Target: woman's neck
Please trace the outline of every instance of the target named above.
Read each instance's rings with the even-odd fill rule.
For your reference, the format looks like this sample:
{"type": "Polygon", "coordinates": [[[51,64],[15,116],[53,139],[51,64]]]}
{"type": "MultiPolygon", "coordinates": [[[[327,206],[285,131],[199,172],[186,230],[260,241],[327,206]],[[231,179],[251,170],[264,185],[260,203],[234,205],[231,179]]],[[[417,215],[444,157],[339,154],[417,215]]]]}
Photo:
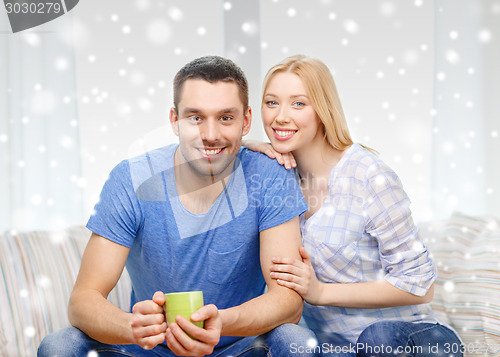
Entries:
{"type": "Polygon", "coordinates": [[[303,180],[307,180],[328,179],[331,171],[337,164],[346,150],[342,151],[335,149],[321,136],[302,148],[293,151],[293,154],[297,163],[297,167],[299,171],[299,174],[303,180]]]}

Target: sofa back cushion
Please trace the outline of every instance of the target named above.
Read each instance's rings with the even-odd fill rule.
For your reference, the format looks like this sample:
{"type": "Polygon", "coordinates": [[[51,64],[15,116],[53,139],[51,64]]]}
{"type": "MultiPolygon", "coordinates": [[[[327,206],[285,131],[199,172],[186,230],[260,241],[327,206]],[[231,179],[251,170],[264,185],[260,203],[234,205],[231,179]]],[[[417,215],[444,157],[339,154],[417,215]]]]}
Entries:
{"type": "Polygon", "coordinates": [[[464,344],[465,355],[500,356],[500,221],[493,218],[468,216],[460,213],[454,213],[449,220],[420,225],[421,234],[431,253],[438,270],[438,277],[435,283],[435,295],[432,303],[434,311],[443,322],[447,323],[458,332],[464,344]]]}
{"type": "MultiPolygon", "coordinates": [[[[8,232],[0,237],[0,324],[3,328],[3,336],[0,328],[0,356],[35,356],[38,345],[46,335],[69,325],[67,314],[68,301],[80,266],[81,257],[91,232],[81,225],[57,232],[34,232],[22,233],[8,232]]],[[[128,275],[125,271],[119,283],[109,295],[109,300],[124,310],[129,311],[131,285],[128,275]]]]}

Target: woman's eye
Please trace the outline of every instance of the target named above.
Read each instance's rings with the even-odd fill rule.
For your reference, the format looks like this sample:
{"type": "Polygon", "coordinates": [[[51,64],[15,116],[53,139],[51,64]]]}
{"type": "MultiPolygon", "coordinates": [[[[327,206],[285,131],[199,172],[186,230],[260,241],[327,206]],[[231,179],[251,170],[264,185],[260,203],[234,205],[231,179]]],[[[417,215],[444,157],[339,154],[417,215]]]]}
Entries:
{"type": "Polygon", "coordinates": [[[268,101],[265,103],[269,106],[273,106],[277,105],[277,102],[272,100],[268,101]]]}
{"type": "Polygon", "coordinates": [[[297,107],[301,107],[305,106],[305,103],[301,102],[296,102],[293,104],[297,107]]]}

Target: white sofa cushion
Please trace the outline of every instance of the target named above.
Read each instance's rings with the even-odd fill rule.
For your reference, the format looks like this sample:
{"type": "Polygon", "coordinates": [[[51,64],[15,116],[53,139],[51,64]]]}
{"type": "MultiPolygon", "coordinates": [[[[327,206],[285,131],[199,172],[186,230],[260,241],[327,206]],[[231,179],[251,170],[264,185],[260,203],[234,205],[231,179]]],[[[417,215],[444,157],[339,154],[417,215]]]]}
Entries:
{"type": "MultiPolygon", "coordinates": [[[[67,317],[67,308],[69,297],[79,269],[82,254],[91,233],[84,227],[80,226],[57,232],[40,232],[18,233],[8,232],[0,237],[0,326],[3,326],[3,337],[0,329],[0,356],[36,356],[37,347],[43,338],[48,334],[69,325],[67,317]]],[[[129,275],[125,272],[116,288],[109,294],[109,299],[119,307],[129,311],[131,285],[129,275]]]]}
{"type": "Polygon", "coordinates": [[[426,223],[420,225],[421,234],[429,249],[438,268],[438,277],[436,281],[433,308],[443,322],[447,323],[458,332],[464,344],[465,355],[500,356],[500,221],[494,218],[480,217],[472,217],[456,212],[446,221],[426,223]]]}

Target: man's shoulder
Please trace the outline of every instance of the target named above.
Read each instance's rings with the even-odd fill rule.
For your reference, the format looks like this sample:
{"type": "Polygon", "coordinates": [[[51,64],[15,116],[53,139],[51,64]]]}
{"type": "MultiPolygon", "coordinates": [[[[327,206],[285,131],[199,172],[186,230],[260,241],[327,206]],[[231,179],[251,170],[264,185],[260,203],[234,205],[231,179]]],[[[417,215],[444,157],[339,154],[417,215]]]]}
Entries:
{"type": "Polygon", "coordinates": [[[148,151],[125,160],[130,164],[141,163],[150,161],[154,163],[163,162],[169,161],[167,160],[175,151],[179,144],[171,144],[166,146],[165,146],[148,151]]]}
{"type": "Polygon", "coordinates": [[[173,156],[178,144],[173,144],[155,149],[125,160],[121,163],[128,166],[127,168],[130,174],[134,188],[136,189],[144,182],[152,177],[173,167],[173,156]]]}
{"type": "Polygon", "coordinates": [[[287,170],[274,159],[269,158],[268,156],[259,152],[255,152],[248,149],[244,147],[242,147],[238,155],[238,157],[241,162],[243,169],[247,172],[257,174],[261,174],[265,176],[287,175],[287,170]]]}

